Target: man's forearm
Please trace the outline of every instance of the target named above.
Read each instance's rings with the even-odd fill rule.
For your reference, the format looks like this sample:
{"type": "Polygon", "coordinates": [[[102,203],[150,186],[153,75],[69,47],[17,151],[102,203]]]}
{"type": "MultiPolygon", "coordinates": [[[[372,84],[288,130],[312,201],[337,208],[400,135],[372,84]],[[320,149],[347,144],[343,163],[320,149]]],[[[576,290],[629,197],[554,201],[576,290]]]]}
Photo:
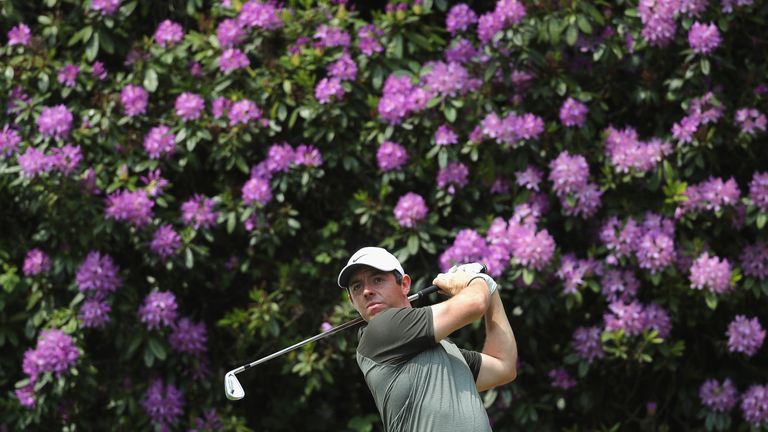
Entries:
{"type": "Polygon", "coordinates": [[[486,339],[482,352],[502,361],[505,365],[513,370],[516,375],[517,347],[514,334],[505,312],[503,304],[498,290],[491,297],[490,305],[485,315],[485,323],[486,339]]]}

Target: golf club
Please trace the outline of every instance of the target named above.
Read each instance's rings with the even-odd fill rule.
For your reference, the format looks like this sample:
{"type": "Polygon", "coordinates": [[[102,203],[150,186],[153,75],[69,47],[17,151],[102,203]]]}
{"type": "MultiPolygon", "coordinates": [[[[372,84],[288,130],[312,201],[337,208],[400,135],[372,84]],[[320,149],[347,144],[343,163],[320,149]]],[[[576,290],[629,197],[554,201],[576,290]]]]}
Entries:
{"type": "MultiPolygon", "coordinates": [[[[248,364],[243,365],[226,373],[225,378],[225,392],[228,399],[233,400],[241,400],[245,395],[244,389],[235,375],[267,361],[292,351],[308,343],[319,340],[336,333],[358,325],[364,321],[361,316],[346,323],[340,325],[329,330],[297,343],[281,350],[248,364]]],[[[408,297],[408,300],[412,302],[417,300],[438,290],[437,286],[432,285],[408,297]]]]}

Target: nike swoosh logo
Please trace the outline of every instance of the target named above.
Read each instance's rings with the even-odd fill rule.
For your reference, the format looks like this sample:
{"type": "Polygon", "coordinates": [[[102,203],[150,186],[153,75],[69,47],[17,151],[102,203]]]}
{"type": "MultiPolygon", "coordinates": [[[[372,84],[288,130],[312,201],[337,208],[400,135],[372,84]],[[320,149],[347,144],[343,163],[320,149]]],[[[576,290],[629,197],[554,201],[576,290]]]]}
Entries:
{"type": "Polygon", "coordinates": [[[363,257],[367,255],[368,254],[363,254],[365,255],[362,255],[353,260],[353,263],[355,263],[363,257]]]}

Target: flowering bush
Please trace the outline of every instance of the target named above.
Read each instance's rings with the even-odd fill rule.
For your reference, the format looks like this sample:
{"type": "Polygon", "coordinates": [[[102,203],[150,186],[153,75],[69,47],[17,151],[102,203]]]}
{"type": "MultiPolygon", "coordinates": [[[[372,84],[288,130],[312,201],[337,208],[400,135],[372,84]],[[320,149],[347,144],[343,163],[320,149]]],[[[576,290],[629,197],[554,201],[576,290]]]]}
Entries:
{"type": "MultiPolygon", "coordinates": [[[[226,371],[353,318],[353,310],[334,282],[337,271],[357,247],[379,244],[395,251],[419,288],[456,262],[482,260],[497,280],[519,344],[519,379],[483,395],[495,430],[768,430],[768,391],[765,299],[768,294],[766,100],[764,23],[768,5],[750,0],[693,1],[537,2],[522,0],[452,3],[441,0],[394,1],[381,10],[340,0],[312,2],[241,1],[148,3],[124,0],[49,0],[36,5],[11,0],[2,4],[3,33],[0,37],[0,265],[0,378],[8,397],[0,399],[0,422],[14,429],[303,430],[378,430],[378,415],[354,361],[354,332],[296,351],[240,376],[248,397],[238,404],[225,400],[220,382],[226,371]]],[[[482,342],[473,331],[454,335],[462,346],[480,349],[482,342]]]]}

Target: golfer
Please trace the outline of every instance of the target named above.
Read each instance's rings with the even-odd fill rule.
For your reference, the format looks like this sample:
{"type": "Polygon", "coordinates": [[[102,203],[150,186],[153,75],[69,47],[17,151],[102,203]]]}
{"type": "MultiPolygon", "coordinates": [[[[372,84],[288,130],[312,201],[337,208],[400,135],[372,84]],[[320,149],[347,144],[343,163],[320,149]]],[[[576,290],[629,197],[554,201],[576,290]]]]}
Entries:
{"type": "Polygon", "coordinates": [[[389,432],[454,431],[490,431],[491,427],[479,392],[510,382],[516,378],[517,349],[515,339],[494,281],[488,275],[458,271],[439,274],[432,283],[450,297],[447,301],[424,308],[413,308],[407,298],[411,285],[411,279],[394,256],[383,248],[366,247],[357,251],[338,275],[338,285],[347,290],[350,301],[368,325],[361,329],[356,358],[381,415],[385,430],[389,432]],[[449,334],[484,316],[486,339],[482,352],[461,349],[447,339],[449,334]]]}

